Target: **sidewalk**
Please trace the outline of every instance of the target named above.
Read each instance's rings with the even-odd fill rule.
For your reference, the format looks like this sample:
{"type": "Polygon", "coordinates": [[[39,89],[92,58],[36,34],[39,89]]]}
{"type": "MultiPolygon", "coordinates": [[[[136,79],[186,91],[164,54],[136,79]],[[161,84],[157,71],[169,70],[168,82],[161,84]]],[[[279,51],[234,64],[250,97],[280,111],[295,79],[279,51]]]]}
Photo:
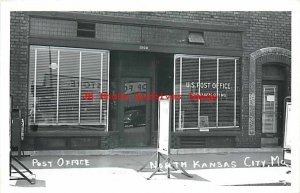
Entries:
{"type": "Polygon", "coordinates": [[[105,168],[56,169],[32,170],[37,176],[37,181],[35,185],[30,185],[25,181],[11,182],[10,193],[16,193],[20,192],[25,193],[32,193],[36,192],[40,193],[47,192],[53,193],[68,192],[116,192],[139,192],[152,193],[156,191],[179,192],[232,192],[232,190],[238,190],[239,193],[244,192],[266,192],[270,191],[274,192],[283,193],[290,192],[291,186],[284,186],[284,181],[289,181],[289,176],[285,173],[287,169],[282,167],[272,168],[247,168],[225,169],[191,170],[187,170],[194,178],[189,178],[176,172],[172,173],[170,180],[166,175],[154,175],[150,181],[145,179],[149,176],[151,172],[143,172],[139,173],[132,169],[109,167],[105,168]],[[228,186],[231,185],[246,185],[244,184],[269,185],[267,186],[228,186]]]}
{"type": "MultiPolygon", "coordinates": [[[[46,151],[31,152],[31,155],[20,159],[26,166],[32,169],[63,168],[82,168],[115,167],[129,168],[137,170],[142,165],[149,160],[149,159],[157,150],[153,148],[148,148],[146,149],[123,149],[101,150],[85,150],[46,151]]],[[[179,162],[185,166],[185,169],[198,169],[221,168],[225,168],[236,167],[240,168],[245,167],[267,167],[268,165],[275,166],[280,166],[283,158],[282,149],[278,148],[244,148],[240,149],[236,148],[212,148],[208,149],[188,149],[172,150],[171,155],[174,160],[179,162]]],[[[154,160],[150,160],[149,167],[154,164],[154,160]]]]}
{"type": "MultiPolygon", "coordinates": [[[[222,149],[211,149],[209,153],[199,153],[201,150],[195,150],[192,155],[190,150],[185,150],[182,155],[180,153],[172,155],[172,158],[194,177],[189,178],[176,171],[172,171],[170,180],[164,173],[153,176],[151,180],[145,179],[150,176],[156,165],[155,158],[148,162],[154,151],[150,150],[138,155],[124,155],[120,150],[118,155],[86,155],[82,154],[78,155],[37,155],[22,158],[22,162],[36,174],[37,183],[34,185],[30,185],[25,181],[10,181],[10,192],[20,192],[24,193],[31,192],[81,192],[85,191],[94,192],[152,192],[156,191],[181,192],[232,192],[236,190],[239,192],[265,192],[269,191],[282,193],[290,191],[291,175],[286,173],[290,169],[281,165],[282,156],[282,152],[278,149],[249,150],[236,152],[222,149]],[[147,167],[141,172],[136,171],[147,162],[147,167]]],[[[164,164],[160,168],[165,169],[164,164]]]]}

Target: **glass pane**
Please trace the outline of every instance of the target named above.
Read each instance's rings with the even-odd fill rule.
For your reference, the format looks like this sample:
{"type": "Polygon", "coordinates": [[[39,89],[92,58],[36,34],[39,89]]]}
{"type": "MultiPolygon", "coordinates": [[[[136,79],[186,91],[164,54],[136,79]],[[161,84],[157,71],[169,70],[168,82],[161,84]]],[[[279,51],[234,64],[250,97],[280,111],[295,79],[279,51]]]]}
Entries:
{"type": "Polygon", "coordinates": [[[264,86],[264,112],[275,113],[276,111],[276,106],[275,108],[277,100],[276,97],[276,86],[264,86]]]}
{"type": "Polygon", "coordinates": [[[182,98],[181,102],[182,120],[181,120],[184,128],[197,128],[198,126],[198,100],[192,100],[190,97],[191,95],[198,94],[198,90],[199,70],[199,59],[197,58],[183,58],[182,61],[182,98]]]}
{"type": "Polygon", "coordinates": [[[79,79],[80,57],[80,50],[61,49],[60,52],[59,77],[60,75],[59,86],[59,123],[78,123],[79,101],[79,79]]]}
{"type": "Polygon", "coordinates": [[[207,100],[201,100],[200,103],[200,115],[199,119],[205,121],[203,125],[199,125],[205,127],[216,127],[216,98],[212,97],[217,95],[217,90],[217,61],[218,60],[214,59],[201,58],[200,77],[200,84],[199,82],[200,94],[202,96],[213,96],[211,97],[207,97],[207,100]],[[209,124],[205,124],[206,121],[209,124]]]}
{"type": "Polygon", "coordinates": [[[236,61],[227,59],[225,60],[219,60],[219,75],[218,96],[218,107],[219,105],[218,114],[218,126],[234,126],[234,108],[235,86],[235,62],[236,61]]]}
{"type": "Polygon", "coordinates": [[[263,116],[263,133],[276,133],[277,119],[276,119],[274,114],[266,113],[264,113],[263,116]]]}
{"type": "Polygon", "coordinates": [[[99,95],[101,88],[101,55],[98,53],[82,52],[81,76],[81,109],[80,118],[81,118],[80,122],[83,124],[91,124],[100,123],[100,99],[99,95]]]}
{"type": "Polygon", "coordinates": [[[275,85],[264,85],[263,88],[263,114],[262,118],[263,126],[262,131],[263,129],[263,133],[276,133],[277,131],[277,121],[276,117],[277,111],[277,86],[275,85]]]}
{"type": "Polygon", "coordinates": [[[36,124],[57,124],[56,116],[57,118],[57,81],[58,75],[57,77],[58,67],[58,50],[51,49],[46,47],[44,48],[39,48],[37,52],[36,80],[36,124]]]}
{"type": "Polygon", "coordinates": [[[97,128],[103,128],[107,123],[107,100],[100,101],[100,92],[108,92],[108,78],[109,74],[108,63],[109,56],[108,52],[104,51],[72,48],[64,48],[44,46],[30,46],[30,51],[29,86],[30,88],[28,92],[29,125],[52,125],[56,124],[65,125],[96,125],[97,128]],[[81,71],[81,84],[80,81],[80,52],[82,52],[81,71]],[[79,108],[79,99],[81,103],[79,108]],[[81,117],[80,122],[79,124],[79,117],[81,117]],[[79,92],[81,86],[81,94],[79,92]],[[101,61],[101,54],[103,56],[101,61]],[[36,95],[36,101],[34,98],[36,95]]]}
{"type": "Polygon", "coordinates": [[[124,118],[123,122],[124,124],[124,128],[127,129],[134,127],[138,127],[138,130],[143,131],[145,130],[146,122],[146,105],[138,105],[136,106],[125,107],[124,110],[124,118]],[[142,127],[143,126],[145,127],[142,127]]]}
{"type": "Polygon", "coordinates": [[[199,129],[208,127],[212,128],[237,126],[239,125],[240,111],[240,71],[239,64],[234,62],[237,60],[233,58],[223,59],[219,59],[219,69],[217,69],[217,58],[196,56],[184,56],[175,59],[175,86],[175,92],[174,94],[183,96],[181,102],[177,101],[173,101],[175,104],[175,128],[178,129],[181,123],[181,128],[187,129],[190,128],[199,128],[199,129]],[[182,59],[182,68],[180,65],[182,59]],[[217,111],[218,113],[218,120],[217,117],[217,111]]]}

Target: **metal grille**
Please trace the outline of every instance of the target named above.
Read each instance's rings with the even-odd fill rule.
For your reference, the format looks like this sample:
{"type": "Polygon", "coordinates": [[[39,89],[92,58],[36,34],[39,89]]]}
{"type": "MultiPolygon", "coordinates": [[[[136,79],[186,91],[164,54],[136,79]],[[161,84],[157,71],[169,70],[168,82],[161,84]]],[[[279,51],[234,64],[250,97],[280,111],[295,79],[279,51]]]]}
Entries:
{"type": "Polygon", "coordinates": [[[206,139],[205,137],[197,136],[183,136],[181,137],[180,138],[180,144],[181,148],[205,148],[206,146],[206,139]]]}

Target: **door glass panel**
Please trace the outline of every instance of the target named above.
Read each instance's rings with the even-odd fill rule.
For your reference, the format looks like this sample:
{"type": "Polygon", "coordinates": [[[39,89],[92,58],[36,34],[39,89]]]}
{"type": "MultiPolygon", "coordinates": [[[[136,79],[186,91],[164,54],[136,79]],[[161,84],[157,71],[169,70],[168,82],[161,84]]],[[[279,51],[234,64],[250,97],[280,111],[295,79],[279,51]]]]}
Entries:
{"type": "Polygon", "coordinates": [[[265,133],[276,133],[277,131],[277,86],[275,85],[263,85],[263,103],[262,122],[263,126],[262,127],[262,132],[265,133]]]}
{"type": "Polygon", "coordinates": [[[140,126],[145,126],[146,122],[146,103],[145,103],[147,91],[147,82],[141,81],[131,81],[129,82],[125,82],[124,84],[123,93],[124,95],[128,95],[128,100],[122,101],[125,103],[124,112],[124,117],[123,121],[124,125],[124,128],[128,129],[130,128],[137,127],[141,128],[138,130],[144,130],[145,128],[140,126]]]}
{"type": "Polygon", "coordinates": [[[125,129],[136,127],[139,127],[139,130],[143,130],[145,128],[141,127],[146,125],[146,105],[138,105],[140,106],[136,106],[126,107],[124,109],[124,125],[125,129]]]}
{"type": "Polygon", "coordinates": [[[128,78],[128,79],[123,81],[122,94],[125,100],[120,100],[122,108],[121,109],[123,115],[122,144],[124,146],[146,146],[148,137],[147,130],[148,125],[146,125],[146,119],[149,119],[149,102],[150,100],[146,97],[149,97],[149,86],[148,81],[141,80],[137,79],[133,79],[128,78]]]}

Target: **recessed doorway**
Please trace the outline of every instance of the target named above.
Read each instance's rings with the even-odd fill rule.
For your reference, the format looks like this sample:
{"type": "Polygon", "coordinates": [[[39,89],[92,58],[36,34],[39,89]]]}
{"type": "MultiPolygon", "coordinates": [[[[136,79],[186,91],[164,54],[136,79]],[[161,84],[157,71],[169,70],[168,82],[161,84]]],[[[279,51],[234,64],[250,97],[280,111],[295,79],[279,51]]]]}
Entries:
{"type": "Polygon", "coordinates": [[[115,94],[124,94],[128,95],[128,99],[122,100],[110,100],[110,127],[109,131],[115,131],[119,137],[119,147],[144,147],[155,146],[157,134],[157,100],[140,100],[134,99],[137,93],[150,95],[155,94],[173,94],[173,54],[148,52],[115,51],[111,51],[110,80],[110,95],[115,94]]]}
{"type": "Polygon", "coordinates": [[[284,116],[284,99],[288,94],[288,83],[286,77],[287,69],[285,66],[278,63],[272,63],[268,64],[265,64],[262,69],[263,69],[262,74],[263,74],[262,85],[262,146],[282,146],[283,142],[284,130],[283,120],[284,116]]]}

